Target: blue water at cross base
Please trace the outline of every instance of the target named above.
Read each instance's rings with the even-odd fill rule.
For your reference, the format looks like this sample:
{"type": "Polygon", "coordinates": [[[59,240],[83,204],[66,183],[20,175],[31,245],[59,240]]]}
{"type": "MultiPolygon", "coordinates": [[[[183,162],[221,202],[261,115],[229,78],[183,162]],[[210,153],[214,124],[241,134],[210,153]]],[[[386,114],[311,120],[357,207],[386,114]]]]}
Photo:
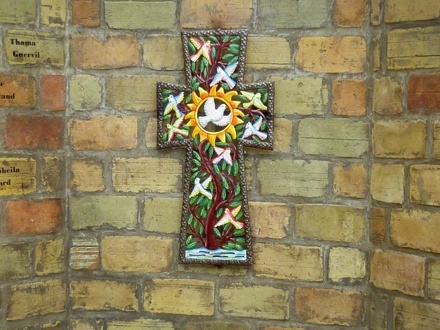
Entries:
{"type": "Polygon", "coordinates": [[[202,248],[193,249],[185,251],[185,257],[188,259],[195,259],[202,260],[206,259],[225,260],[246,260],[246,250],[239,251],[237,250],[229,250],[223,249],[209,250],[204,247],[200,247],[202,248]]]}

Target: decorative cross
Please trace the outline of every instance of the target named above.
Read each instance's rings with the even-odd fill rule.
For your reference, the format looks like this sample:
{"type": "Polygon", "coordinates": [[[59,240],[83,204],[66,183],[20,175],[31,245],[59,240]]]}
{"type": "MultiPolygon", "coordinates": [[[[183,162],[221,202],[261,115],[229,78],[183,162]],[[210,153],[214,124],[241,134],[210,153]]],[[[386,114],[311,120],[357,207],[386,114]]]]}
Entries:
{"type": "Polygon", "coordinates": [[[183,31],[182,38],[185,60],[185,71],[187,86],[164,83],[157,83],[158,118],[158,148],[164,148],[184,146],[187,152],[184,174],[183,208],[180,241],[180,261],[186,263],[239,264],[252,264],[253,259],[246,183],[244,167],[244,146],[273,149],[273,104],[274,86],[271,82],[243,85],[243,79],[247,32],[242,30],[183,31]]]}

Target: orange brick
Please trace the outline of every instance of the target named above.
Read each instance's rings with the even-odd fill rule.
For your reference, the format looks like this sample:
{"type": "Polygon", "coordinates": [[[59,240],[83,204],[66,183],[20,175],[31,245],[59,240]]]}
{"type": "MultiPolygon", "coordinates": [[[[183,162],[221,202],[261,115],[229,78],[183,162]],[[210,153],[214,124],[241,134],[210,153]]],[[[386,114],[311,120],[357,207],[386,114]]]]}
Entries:
{"type": "Polygon", "coordinates": [[[32,201],[21,200],[7,201],[6,206],[6,230],[9,235],[30,234],[52,234],[58,232],[62,224],[62,217],[61,203],[60,199],[45,199],[32,201]]]}
{"type": "Polygon", "coordinates": [[[345,79],[343,80],[335,80],[332,85],[332,94],[333,98],[332,105],[332,111],[335,115],[350,116],[363,116],[366,112],[366,98],[367,88],[364,80],[354,79],[345,79]]]}
{"type": "Polygon", "coordinates": [[[334,9],[333,15],[336,25],[343,27],[360,27],[364,24],[366,17],[366,0],[336,0],[334,6],[333,11],[334,9]]]}
{"type": "Polygon", "coordinates": [[[25,74],[5,74],[0,74],[0,107],[26,107],[26,108],[34,106],[36,103],[36,83],[35,78],[25,74]]]}
{"type": "Polygon", "coordinates": [[[92,35],[74,35],[72,38],[71,50],[72,64],[77,67],[84,69],[113,69],[137,66],[140,62],[140,44],[133,36],[127,35],[109,36],[107,40],[102,41],[92,35]]]}
{"type": "Polygon", "coordinates": [[[297,288],[295,291],[295,313],[300,321],[318,324],[350,326],[354,326],[362,320],[364,312],[363,305],[363,296],[361,292],[355,291],[343,291],[327,289],[307,288],[297,288]]]}
{"type": "Polygon", "coordinates": [[[361,198],[365,197],[366,191],[366,187],[367,175],[366,170],[363,164],[357,163],[346,165],[339,163],[333,170],[334,179],[333,188],[335,194],[344,197],[361,198]]]}
{"type": "Polygon", "coordinates": [[[425,275],[425,258],[413,255],[390,251],[375,250],[370,261],[370,282],[376,287],[388,290],[396,290],[409,295],[418,296],[424,296],[423,290],[425,275]]]}
{"type": "Polygon", "coordinates": [[[75,150],[96,150],[119,149],[131,149],[135,147],[137,143],[137,121],[136,117],[130,116],[118,117],[120,116],[96,116],[89,119],[72,119],[69,123],[69,132],[71,144],[75,150]]]}
{"type": "Polygon", "coordinates": [[[72,0],[72,21],[73,25],[78,25],[86,27],[96,27],[100,25],[100,17],[99,19],[100,11],[100,0],[72,0]]]}
{"type": "Polygon", "coordinates": [[[384,209],[380,208],[374,208],[372,211],[371,216],[370,235],[370,239],[372,243],[377,244],[383,244],[385,240],[385,232],[386,228],[385,217],[385,213],[384,209]]]}
{"type": "Polygon", "coordinates": [[[440,73],[432,73],[430,74],[426,74],[411,76],[408,82],[408,107],[411,112],[416,113],[425,113],[423,114],[440,113],[440,73]]]}
{"type": "Polygon", "coordinates": [[[41,104],[44,109],[53,110],[65,110],[65,95],[66,91],[65,82],[65,77],[62,75],[44,75],[41,80],[41,104]]]}
{"type": "Polygon", "coordinates": [[[52,150],[56,150],[61,148],[63,139],[62,135],[63,131],[63,119],[60,117],[36,116],[17,115],[11,115],[7,117],[5,125],[5,145],[7,149],[23,149],[38,148],[52,150]]]}

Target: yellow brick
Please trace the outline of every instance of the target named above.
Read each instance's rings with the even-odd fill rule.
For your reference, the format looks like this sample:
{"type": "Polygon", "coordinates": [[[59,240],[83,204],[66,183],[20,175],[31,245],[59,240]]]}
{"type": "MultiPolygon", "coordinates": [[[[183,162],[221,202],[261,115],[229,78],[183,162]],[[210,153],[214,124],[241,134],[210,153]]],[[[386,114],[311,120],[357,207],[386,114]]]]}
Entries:
{"type": "Polygon", "coordinates": [[[335,115],[344,116],[349,116],[358,117],[363,116],[366,112],[366,106],[367,88],[365,80],[359,79],[340,79],[338,80],[334,80],[332,84],[332,94],[333,98],[332,105],[332,111],[335,115]]]}
{"type": "Polygon", "coordinates": [[[133,321],[109,321],[107,324],[107,330],[143,330],[147,329],[154,330],[173,330],[175,329],[172,322],[162,320],[154,319],[140,319],[133,321]]]}
{"type": "Polygon", "coordinates": [[[180,228],[182,209],[182,198],[168,198],[154,197],[156,198],[149,199],[145,201],[144,216],[144,230],[149,231],[163,233],[178,233],[180,228]]]}
{"type": "Polygon", "coordinates": [[[331,249],[329,255],[329,277],[332,281],[336,282],[341,281],[348,281],[350,282],[362,280],[366,275],[366,258],[365,253],[360,250],[355,248],[341,247],[335,247],[331,249]]]}
{"type": "Polygon", "coordinates": [[[334,180],[333,181],[333,190],[335,194],[344,197],[361,198],[365,197],[366,191],[367,172],[365,166],[359,163],[345,164],[338,163],[333,169],[334,180]]]}
{"type": "Polygon", "coordinates": [[[73,237],[70,250],[70,267],[74,270],[98,270],[100,262],[100,258],[99,243],[95,237],[87,237],[82,236],[78,237],[73,237]]]}
{"type": "Polygon", "coordinates": [[[66,20],[66,12],[67,8],[66,4],[66,0],[41,0],[41,23],[48,26],[53,27],[64,27],[66,20]]]}
{"type": "Polygon", "coordinates": [[[380,70],[381,68],[381,50],[382,36],[383,35],[379,34],[373,37],[372,43],[373,59],[372,57],[373,66],[373,70],[376,72],[380,70]]]}
{"type": "Polygon", "coordinates": [[[35,106],[36,102],[36,82],[35,78],[26,74],[8,73],[2,73],[0,76],[0,95],[3,95],[0,99],[0,107],[29,108],[35,106]]]}
{"type": "Polygon", "coordinates": [[[333,17],[337,25],[343,27],[360,27],[364,24],[366,16],[366,11],[367,7],[366,4],[366,0],[336,0],[333,10],[334,12],[333,17]]]}
{"type": "Polygon", "coordinates": [[[0,3],[0,22],[4,23],[19,24],[31,24],[35,22],[36,9],[36,5],[35,0],[2,0],[0,3]]]}
{"type": "Polygon", "coordinates": [[[60,273],[65,270],[64,264],[66,256],[63,239],[55,239],[57,240],[42,241],[38,243],[35,249],[35,271],[38,276],[60,273]]]}
{"type": "Polygon", "coordinates": [[[143,48],[143,55],[144,63],[147,67],[158,70],[183,70],[183,66],[184,62],[183,57],[182,44],[180,36],[155,35],[153,36],[147,36],[143,48]]]}
{"type": "Polygon", "coordinates": [[[291,64],[291,56],[289,43],[287,39],[280,37],[256,36],[249,36],[247,44],[246,63],[246,67],[250,69],[276,69],[289,68],[291,64]]]}
{"type": "Polygon", "coordinates": [[[103,330],[104,326],[103,322],[92,320],[70,319],[70,325],[72,330],[103,330]]]}
{"type": "Polygon", "coordinates": [[[7,281],[13,279],[24,278],[29,277],[30,273],[31,255],[31,250],[29,245],[25,244],[13,244],[9,245],[0,245],[0,265],[3,265],[0,268],[0,281],[7,281]]]}
{"type": "Polygon", "coordinates": [[[179,161],[171,158],[115,158],[113,162],[113,170],[112,177],[115,190],[121,192],[139,192],[143,191],[148,192],[180,192],[182,188],[181,179],[182,181],[182,167],[179,161]]]}
{"type": "Polygon", "coordinates": [[[274,203],[250,202],[250,216],[252,223],[252,236],[260,238],[283,238],[288,235],[289,227],[289,221],[291,214],[290,208],[286,204],[280,203],[274,203]]]}
{"type": "Polygon", "coordinates": [[[70,79],[70,104],[74,110],[84,110],[98,108],[101,103],[101,89],[100,82],[99,78],[91,75],[73,75],[70,79]]]}
{"type": "Polygon", "coordinates": [[[243,317],[262,319],[268,319],[285,320],[289,318],[289,313],[288,292],[284,290],[267,286],[261,286],[255,285],[247,287],[240,284],[235,284],[227,287],[220,288],[220,309],[221,313],[228,316],[243,317]]]}
{"type": "Polygon", "coordinates": [[[365,217],[361,208],[336,205],[305,204],[296,206],[296,210],[295,235],[302,238],[334,241],[351,242],[360,242],[364,236],[365,222],[365,217]]]}
{"type": "Polygon", "coordinates": [[[438,235],[440,228],[440,214],[421,210],[393,210],[391,217],[390,234],[392,243],[398,246],[411,248],[429,252],[440,253],[440,240],[438,239],[438,235]]]}
{"type": "Polygon", "coordinates": [[[440,260],[431,260],[429,264],[428,273],[428,282],[427,286],[428,292],[428,296],[433,299],[440,300],[440,260]]]}
{"type": "Polygon", "coordinates": [[[399,329],[405,330],[420,329],[439,329],[440,319],[440,306],[435,304],[419,302],[417,301],[397,297],[394,301],[394,325],[400,325],[399,329]]]}
{"type": "Polygon", "coordinates": [[[188,264],[178,264],[178,271],[197,274],[208,274],[219,277],[232,276],[236,277],[238,276],[242,276],[246,275],[247,268],[239,267],[213,267],[209,264],[199,264],[192,263],[188,264]]]}
{"type": "Polygon", "coordinates": [[[440,26],[434,26],[434,27],[406,29],[398,29],[390,31],[388,35],[388,59],[387,57],[388,68],[394,70],[408,69],[425,68],[438,68],[440,65],[440,43],[438,41],[440,30],[440,26]]]}
{"type": "Polygon", "coordinates": [[[42,182],[47,192],[59,192],[64,188],[63,183],[64,162],[62,158],[56,157],[44,157],[44,165],[42,171],[42,182]]]}
{"type": "Polygon", "coordinates": [[[390,203],[403,203],[404,197],[404,169],[403,165],[395,164],[396,165],[391,165],[373,164],[371,174],[371,178],[370,191],[372,196],[374,200],[390,203]]]}
{"type": "Polygon", "coordinates": [[[83,159],[74,159],[71,164],[71,168],[70,170],[71,176],[70,187],[77,191],[92,192],[99,191],[103,191],[105,187],[103,179],[103,165],[98,162],[93,160],[83,159]]]}
{"type": "Polygon", "coordinates": [[[396,115],[402,113],[402,104],[403,92],[402,87],[397,81],[393,81],[390,77],[382,77],[384,78],[375,79],[374,82],[373,109],[374,112],[385,115],[396,115]]]}
{"type": "Polygon", "coordinates": [[[384,18],[386,23],[391,23],[409,21],[414,21],[434,19],[439,17],[440,13],[440,2],[437,0],[418,0],[417,2],[410,0],[386,0],[385,3],[384,14],[384,18]]]}
{"type": "Polygon", "coordinates": [[[6,34],[5,39],[6,53],[9,64],[16,65],[43,64],[47,65],[48,64],[58,67],[62,67],[64,64],[64,42],[62,37],[47,33],[22,30],[9,30],[6,34]],[[27,46],[21,43],[27,43],[27,46]]]}
{"type": "Polygon", "coordinates": [[[396,290],[408,295],[419,296],[424,296],[423,290],[425,277],[425,258],[413,255],[390,251],[385,251],[375,250],[370,260],[370,281],[375,287],[390,290],[396,290]]]}
{"type": "Polygon", "coordinates": [[[240,323],[230,322],[227,320],[223,321],[206,322],[194,321],[188,321],[183,324],[182,330],[251,330],[249,325],[245,323],[240,323]]]}
{"type": "Polygon", "coordinates": [[[389,305],[389,301],[391,300],[389,295],[375,292],[372,292],[370,300],[370,323],[369,330],[380,330],[387,329],[388,321],[388,317],[390,308],[389,305]]]}
{"type": "Polygon", "coordinates": [[[0,182],[2,183],[0,186],[0,196],[11,195],[24,195],[36,191],[36,162],[34,159],[18,158],[0,158],[0,169],[7,173],[0,173],[0,182]]]}
{"type": "Polygon", "coordinates": [[[372,0],[371,3],[371,21],[372,25],[377,26],[381,23],[381,4],[382,0],[372,0]]]}
{"type": "Polygon", "coordinates": [[[58,280],[52,280],[44,282],[37,282],[12,286],[8,298],[7,320],[17,320],[29,317],[63,312],[65,310],[66,294],[66,290],[64,284],[58,280]]]}
{"type": "Polygon", "coordinates": [[[210,316],[214,315],[214,282],[180,279],[156,279],[145,286],[144,307],[145,311],[153,313],[182,314],[187,314],[205,316],[210,316]]]}
{"type": "Polygon", "coordinates": [[[309,247],[296,245],[266,244],[257,243],[254,247],[254,264],[253,268],[257,277],[266,277],[280,279],[297,280],[315,282],[323,281],[323,252],[321,248],[317,247],[309,247]]]}
{"type": "Polygon", "coordinates": [[[366,45],[365,41],[362,37],[354,36],[345,36],[341,37],[302,37],[298,39],[298,49],[295,61],[297,66],[302,70],[307,71],[325,73],[359,73],[363,72],[366,64],[366,45]]]}
{"type": "Polygon", "coordinates": [[[274,133],[274,152],[290,152],[290,142],[291,144],[293,130],[292,121],[287,119],[281,118],[274,118],[274,126],[277,128],[274,133]]]}
{"type": "Polygon", "coordinates": [[[136,297],[136,284],[121,282],[102,280],[72,280],[70,283],[70,295],[73,310],[119,310],[129,312],[138,311],[138,301],[136,297]]]}
{"type": "Polygon", "coordinates": [[[440,166],[434,165],[414,165],[410,167],[410,198],[413,203],[427,205],[440,206],[440,166]]]}
{"type": "Polygon", "coordinates": [[[151,272],[163,272],[170,269],[172,258],[172,247],[173,241],[167,238],[127,236],[105,236],[101,242],[102,264],[102,268],[107,271],[126,272],[138,272],[142,273],[151,272]]]}
{"type": "Polygon", "coordinates": [[[147,148],[156,148],[157,146],[157,119],[155,118],[151,118],[149,119],[148,120],[145,135],[145,140],[147,148]]]}
{"type": "Polygon", "coordinates": [[[104,1],[105,7],[105,20],[110,28],[119,29],[170,29],[174,27],[176,12],[176,5],[174,1],[147,2],[131,1],[104,1]]]}

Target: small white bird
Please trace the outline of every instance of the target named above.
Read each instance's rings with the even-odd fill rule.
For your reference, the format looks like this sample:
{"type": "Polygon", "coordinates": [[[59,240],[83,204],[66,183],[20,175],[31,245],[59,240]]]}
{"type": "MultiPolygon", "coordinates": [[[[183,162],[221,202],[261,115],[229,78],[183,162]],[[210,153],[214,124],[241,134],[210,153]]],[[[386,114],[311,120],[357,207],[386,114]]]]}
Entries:
{"type": "Polygon", "coordinates": [[[197,118],[201,126],[204,128],[211,122],[218,126],[222,127],[227,126],[230,122],[232,118],[232,112],[230,112],[228,116],[223,116],[226,109],[226,104],[222,103],[217,109],[215,106],[214,98],[210,97],[205,102],[204,107],[204,111],[206,116],[201,116],[197,118]]]}
{"type": "Polygon", "coordinates": [[[237,62],[230,65],[226,66],[225,70],[220,66],[217,67],[217,72],[210,84],[210,88],[211,87],[216,84],[217,84],[221,81],[225,81],[228,85],[230,89],[234,88],[237,82],[230,77],[234,72],[238,64],[238,62],[237,62]]]}
{"type": "Polygon", "coordinates": [[[190,195],[189,194],[189,198],[191,198],[200,194],[200,193],[209,199],[212,200],[212,193],[207,190],[208,186],[212,179],[211,175],[210,177],[209,177],[201,183],[200,182],[200,178],[195,178],[194,185],[194,187],[190,195]]]}
{"type": "Polygon", "coordinates": [[[212,163],[214,164],[218,164],[221,160],[223,160],[228,164],[231,166],[233,165],[231,154],[231,148],[226,148],[214,147],[214,149],[215,151],[218,156],[212,159],[212,163]]]}
{"type": "Polygon", "coordinates": [[[182,92],[176,96],[172,95],[172,94],[168,96],[168,103],[166,107],[165,106],[164,115],[165,115],[169,114],[171,111],[175,111],[177,119],[178,117],[179,119],[182,115],[182,112],[179,110],[178,105],[184,98],[184,93],[182,92]]]}
{"type": "Polygon", "coordinates": [[[253,124],[250,122],[247,123],[243,134],[243,138],[246,138],[255,135],[261,139],[261,140],[265,140],[267,137],[267,133],[259,131],[260,127],[261,129],[262,121],[263,121],[262,117],[258,117],[260,118],[253,124]]]}
{"type": "Polygon", "coordinates": [[[189,130],[183,129],[181,129],[182,123],[183,123],[185,119],[183,116],[178,119],[172,124],[167,124],[166,126],[169,132],[168,131],[169,136],[168,137],[168,141],[169,141],[173,140],[177,133],[178,134],[179,134],[186,138],[189,136],[189,130]]]}
{"type": "Polygon", "coordinates": [[[267,106],[261,101],[261,94],[259,93],[253,93],[249,92],[241,91],[241,94],[246,97],[245,98],[249,100],[249,102],[243,103],[243,107],[246,109],[253,105],[259,109],[262,110],[267,110],[267,106]]]}
{"type": "Polygon", "coordinates": [[[191,61],[196,62],[199,58],[201,56],[205,57],[210,65],[212,65],[211,58],[211,44],[209,40],[203,43],[200,39],[193,37],[189,39],[191,40],[190,41],[195,47],[198,51],[190,56],[191,61]]]}
{"type": "Polygon", "coordinates": [[[237,229],[241,229],[244,227],[244,223],[237,221],[235,218],[241,209],[241,205],[237,207],[231,210],[231,209],[226,208],[222,218],[213,226],[216,227],[229,223],[230,223],[237,229]]]}

